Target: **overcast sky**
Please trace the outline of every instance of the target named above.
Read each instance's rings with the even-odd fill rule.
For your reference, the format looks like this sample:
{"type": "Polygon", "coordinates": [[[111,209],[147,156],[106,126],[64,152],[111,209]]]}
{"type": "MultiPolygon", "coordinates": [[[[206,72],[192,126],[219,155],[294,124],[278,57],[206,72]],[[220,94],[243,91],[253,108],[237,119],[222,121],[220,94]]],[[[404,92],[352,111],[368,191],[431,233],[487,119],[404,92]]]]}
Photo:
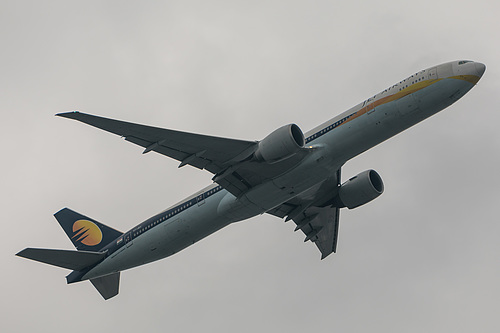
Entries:
{"type": "Polygon", "coordinates": [[[497,213],[500,186],[498,153],[500,145],[498,94],[500,90],[499,3],[495,1],[263,1],[83,1],[0,1],[0,89],[2,180],[1,190],[3,237],[0,247],[2,267],[0,332],[87,332],[91,330],[185,332],[493,332],[499,330],[500,296],[500,226],[497,213]],[[210,173],[187,167],[177,170],[178,163],[158,154],[141,155],[141,149],[115,136],[68,119],[53,117],[56,112],[74,110],[161,127],[257,141],[284,124],[297,123],[304,132],[421,69],[460,58],[484,62],[488,67],[480,83],[455,105],[345,164],[344,179],[370,168],[379,171],[387,189],[379,199],[353,211],[342,211],[338,252],[322,261],[316,248],[280,219],[265,215],[232,225],[168,259],[122,273],[120,295],[105,302],[89,282],[67,286],[64,278],[70,271],[13,256],[24,247],[73,248],[52,214],[66,206],[120,230],[124,231],[212,182],[210,173]]]}

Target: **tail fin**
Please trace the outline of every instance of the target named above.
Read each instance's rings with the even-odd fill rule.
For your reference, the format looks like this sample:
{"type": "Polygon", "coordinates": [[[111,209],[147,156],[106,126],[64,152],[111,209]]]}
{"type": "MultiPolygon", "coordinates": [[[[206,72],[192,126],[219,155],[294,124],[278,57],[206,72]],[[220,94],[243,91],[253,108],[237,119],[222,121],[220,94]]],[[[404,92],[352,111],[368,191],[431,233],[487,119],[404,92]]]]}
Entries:
{"type": "Polygon", "coordinates": [[[90,218],[80,214],[67,208],[65,208],[54,214],[55,217],[65,232],[72,242],[76,249],[86,251],[97,251],[117,238],[124,234],[123,233],[98,222],[90,218]]]}

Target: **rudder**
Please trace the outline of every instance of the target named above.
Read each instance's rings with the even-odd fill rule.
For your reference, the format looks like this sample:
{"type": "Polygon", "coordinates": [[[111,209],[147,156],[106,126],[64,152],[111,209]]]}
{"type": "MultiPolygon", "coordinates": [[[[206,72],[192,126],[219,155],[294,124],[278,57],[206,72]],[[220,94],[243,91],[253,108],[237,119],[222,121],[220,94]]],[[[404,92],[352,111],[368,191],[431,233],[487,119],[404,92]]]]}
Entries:
{"type": "Polygon", "coordinates": [[[55,217],[77,250],[92,251],[97,251],[124,234],[95,220],[64,207],[63,209],[54,214],[55,217]]]}

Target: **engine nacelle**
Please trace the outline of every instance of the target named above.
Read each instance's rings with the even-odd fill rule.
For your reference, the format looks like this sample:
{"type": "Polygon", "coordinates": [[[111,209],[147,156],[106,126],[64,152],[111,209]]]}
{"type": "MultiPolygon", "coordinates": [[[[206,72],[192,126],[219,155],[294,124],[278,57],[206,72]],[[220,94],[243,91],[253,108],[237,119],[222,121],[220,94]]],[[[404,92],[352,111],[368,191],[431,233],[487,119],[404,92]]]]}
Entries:
{"type": "Polygon", "coordinates": [[[276,163],[289,157],[298,152],[305,144],[305,139],[302,131],[296,124],[290,124],[279,128],[271,133],[258,143],[258,147],[255,153],[256,159],[270,163],[276,163]]]}
{"type": "Polygon", "coordinates": [[[338,197],[343,205],[350,209],[356,208],[369,202],[381,195],[384,190],[384,184],[379,174],[373,170],[366,170],[348,180],[340,186],[338,197]]]}

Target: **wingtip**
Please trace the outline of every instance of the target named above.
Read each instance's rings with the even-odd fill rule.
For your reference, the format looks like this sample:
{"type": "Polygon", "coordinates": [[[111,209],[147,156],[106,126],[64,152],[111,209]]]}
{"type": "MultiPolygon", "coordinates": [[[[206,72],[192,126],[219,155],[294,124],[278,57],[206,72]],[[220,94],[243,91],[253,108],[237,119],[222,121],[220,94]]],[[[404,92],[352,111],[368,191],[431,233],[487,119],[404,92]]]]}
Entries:
{"type": "Polygon", "coordinates": [[[81,113],[78,111],[70,111],[68,112],[64,112],[55,114],[55,116],[67,118],[74,118],[75,115],[81,113]]]}
{"type": "Polygon", "coordinates": [[[15,254],[15,256],[23,257],[23,251],[24,253],[27,249],[28,248],[24,249],[15,254]]]}

